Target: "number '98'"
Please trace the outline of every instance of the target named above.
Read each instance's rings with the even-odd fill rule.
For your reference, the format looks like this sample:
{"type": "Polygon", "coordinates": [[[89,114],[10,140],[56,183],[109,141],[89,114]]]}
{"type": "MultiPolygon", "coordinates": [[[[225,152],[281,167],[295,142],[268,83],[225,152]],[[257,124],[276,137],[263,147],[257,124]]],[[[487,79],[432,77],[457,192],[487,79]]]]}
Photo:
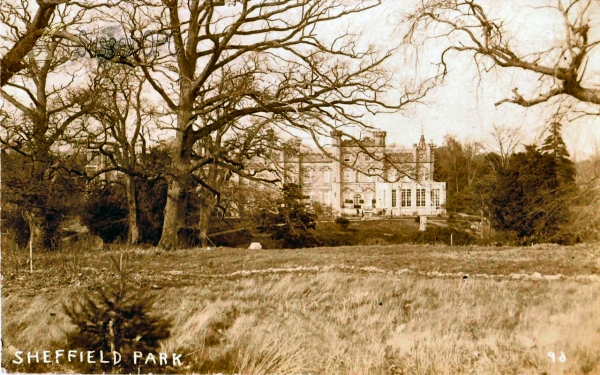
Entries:
{"type": "MultiPolygon", "coordinates": [[[[566,362],[566,354],[565,356],[564,352],[560,352],[560,357],[559,355],[558,360],[561,364],[562,363],[566,362]]],[[[547,354],[551,359],[553,363],[555,363],[557,359],[556,356],[557,355],[553,352],[548,352],[547,354]]]]}

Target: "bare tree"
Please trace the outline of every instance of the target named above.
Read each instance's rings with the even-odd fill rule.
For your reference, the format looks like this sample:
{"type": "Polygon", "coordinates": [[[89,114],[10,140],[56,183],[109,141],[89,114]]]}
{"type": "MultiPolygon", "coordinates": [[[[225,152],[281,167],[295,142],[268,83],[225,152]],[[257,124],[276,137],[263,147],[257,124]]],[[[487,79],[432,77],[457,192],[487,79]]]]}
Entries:
{"type": "Polygon", "coordinates": [[[467,188],[470,190],[475,180],[479,175],[480,170],[485,159],[482,157],[483,147],[480,142],[472,141],[468,141],[464,143],[463,153],[465,160],[465,168],[467,183],[467,188]]]}
{"type": "Polygon", "coordinates": [[[20,1],[21,9],[7,1],[1,5],[0,11],[2,23],[6,25],[11,25],[13,33],[16,34],[16,42],[8,52],[4,55],[0,61],[0,87],[5,85],[16,73],[25,68],[23,61],[28,53],[32,51],[37,41],[44,33],[57,6],[68,2],[68,0],[50,0],[46,1],[38,1],[38,8],[33,17],[28,12],[27,6],[28,1],[20,1]],[[15,21],[22,21],[26,27],[26,31],[21,33],[15,21]]]}
{"type": "Polygon", "coordinates": [[[577,162],[577,183],[580,190],[580,194],[576,202],[572,202],[576,209],[573,216],[573,221],[569,228],[571,232],[581,235],[584,239],[595,241],[600,240],[600,143],[594,144],[594,153],[588,160],[577,162]]]}
{"type": "MultiPolygon", "coordinates": [[[[183,2],[171,0],[159,2],[144,1],[143,5],[158,33],[168,31],[172,37],[174,54],[161,56],[133,56],[136,64],[140,66],[150,84],[162,98],[173,119],[171,128],[176,133],[171,154],[172,168],[169,174],[169,188],[160,247],[169,249],[177,246],[177,232],[185,217],[185,197],[190,181],[191,172],[207,162],[208,157],[193,154],[194,145],[229,124],[259,116],[269,116],[281,126],[325,134],[340,125],[356,124],[366,126],[362,118],[365,112],[395,111],[417,98],[404,92],[395,103],[386,102],[384,93],[391,88],[392,78],[382,64],[392,55],[391,51],[379,52],[370,47],[360,48],[356,37],[346,33],[325,36],[317,31],[322,24],[342,19],[350,15],[367,11],[378,5],[380,1],[295,0],[246,0],[229,2],[213,0],[183,2]]],[[[140,31],[150,20],[130,17],[131,29],[140,31]]],[[[129,13],[137,12],[141,6],[133,4],[129,13]]]]}
{"type": "Polygon", "coordinates": [[[215,132],[212,136],[203,138],[197,145],[201,153],[210,156],[206,164],[194,172],[195,181],[200,185],[196,190],[200,196],[199,219],[200,238],[203,247],[207,247],[208,232],[216,209],[220,210],[222,216],[226,213],[226,208],[221,197],[235,185],[232,177],[237,176],[243,179],[263,183],[275,183],[281,180],[277,164],[279,157],[277,150],[281,148],[278,144],[278,139],[270,126],[270,120],[263,120],[243,126],[235,123],[229,124],[215,132]]]}
{"type": "Polygon", "coordinates": [[[99,66],[91,91],[98,97],[94,108],[90,110],[90,116],[99,121],[97,129],[89,126],[87,130],[88,135],[84,145],[87,150],[96,150],[108,159],[109,163],[91,175],[85,176],[90,180],[102,176],[112,171],[117,171],[125,184],[128,208],[128,228],[127,243],[136,244],[139,240],[139,217],[138,200],[135,184],[135,176],[147,178],[151,171],[143,166],[140,159],[146,152],[146,137],[149,123],[153,121],[152,104],[142,98],[145,78],[136,76],[136,71],[127,66],[113,64],[106,62],[99,66]]]}
{"type": "MultiPolygon", "coordinates": [[[[30,228],[30,242],[37,248],[44,247],[49,230],[47,218],[60,208],[52,186],[57,186],[58,180],[65,171],[65,162],[58,148],[70,142],[80,134],[83,127],[83,120],[93,99],[89,91],[76,87],[76,73],[68,63],[69,55],[65,52],[59,40],[53,40],[49,47],[52,58],[41,61],[33,59],[25,62],[25,68],[10,82],[0,89],[3,97],[10,103],[6,112],[1,113],[3,125],[0,140],[4,149],[9,149],[23,157],[30,165],[26,183],[15,176],[11,197],[24,209],[30,228]],[[64,78],[60,83],[59,76],[64,78]]],[[[10,187],[10,181],[3,181],[10,187]]]]}
{"type": "MultiPolygon", "coordinates": [[[[600,104],[600,90],[593,81],[593,77],[598,74],[597,55],[594,51],[600,42],[596,32],[589,32],[599,26],[600,4],[593,0],[552,0],[552,5],[538,8],[541,12],[548,8],[554,10],[563,20],[564,37],[551,48],[540,47],[536,53],[524,53],[510,32],[520,32],[507,29],[505,20],[495,18],[478,0],[423,0],[419,9],[408,18],[412,27],[406,39],[414,42],[418,31],[424,31],[428,37],[453,36],[454,43],[444,50],[441,56],[442,75],[447,74],[447,60],[452,50],[471,55],[480,71],[488,71],[495,67],[520,69],[537,75],[540,82],[536,96],[527,98],[518,93],[518,87],[514,88],[514,97],[501,100],[495,104],[512,103],[527,107],[547,102],[554,97],[567,96],[582,102],[593,104],[600,104]]],[[[529,3],[523,2],[517,7],[528,7],[529,3]]],[[[545,30],[539,29],[540,39],[545,30]]]]}
{"type": "MultiPolygon", "coordinates": [[[[500,125],[494,124],[491,134],[494,143],[488,146],[489,152],[497,152],[499,165],[503,168],[507,167],[509,163],[511,155],[515,153],[516,149],[522,144],[522,138],[521,127],[509,127],[505,125],[500,125]]],[[[495,168],[495,164],[493,163],[491,168],[495,168]]]]}
{"type": "Polygon", "coordinates": [[[54,36],[66,37],[71,40],[77,41],[76,33],[67,30],[81,20],[86,12],[100,7],[112,7],[120,1],[103,1],[89,0],[82,2],[67,0],[36,0],[37,9],[32,10],[28,0],[5,0],[0,3],[0,23],[9,31],[8,35],[2,37],[9,47],[0,48],[0,51],[4,52],[0,62],[0,87],[7,85],[14,75],[27,67],[26,57],[31,54],[39,42],[49,43],[54,36]]]}

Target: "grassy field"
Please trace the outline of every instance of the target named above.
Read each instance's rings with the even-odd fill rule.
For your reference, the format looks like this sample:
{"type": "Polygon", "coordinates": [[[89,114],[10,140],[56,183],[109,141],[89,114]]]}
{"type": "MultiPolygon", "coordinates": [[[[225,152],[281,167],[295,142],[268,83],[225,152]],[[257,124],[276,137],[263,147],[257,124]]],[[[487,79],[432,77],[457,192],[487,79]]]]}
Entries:
{"type": "MultiPolygon", "coordinates": [[[[312,233],[316,243],[322,246],[348,246],[381,245],[411,243],[419,233],[419,225],[413,217],[406,217],[401,219],[397,218],[391,219],[366,219],[352,218],[346,231],[333,221],[317,221],[315,229],[312,233]]],[[[226,226],[220,225],[225,231],[223,235],[211,235],[215,245],[222,246],[247,248],[253,242],[260,242],[264,249],[281,249],[284,242],[271,239],[269,233],[261,233],[255,230],[244,232],[231,233],[226,226]]],[[[436,218],[435,222],[444,224],[445,220],[436,218]]],[[[430,221],[432,229],[439,226],[430,221]]],[[[221,231],[215,228],[216,233],[221,231]]]]}
{"type": "MultiPolygon", "coordinates": [[[[195,249],[167,252],[150,249],[124,249],[137,287],[151,287],[160,298],[156,306],[157,312],[173,318],[175,323],[171,337],[162,344],[164,351],[183,353],[183,366],[169,371],[182,373],[309,374],[600,374],[600,249],[596,244],[565,247],[542,245],[524,248],[460,247],[394,245],[290,250],[195,249]],[[556,353],[556,363],[546,354],[551,351],[556,353]],[[564,362],[557,361],[561,351],[567,356],[564,362]]],[[[41,254],[35,259],[35,271],[29,274],[25,252],[3,248],[2,259],[3,286],[2,331],[4,349],[3,364],[9,371],[32,372],[73,372],[67,365],[16,366],[10,363],[10,350],[46,350],[64,341],[64,332],[71,328],[60,304],[117,277],[110,267],[110,257],[118,252],[41,254]]]]}

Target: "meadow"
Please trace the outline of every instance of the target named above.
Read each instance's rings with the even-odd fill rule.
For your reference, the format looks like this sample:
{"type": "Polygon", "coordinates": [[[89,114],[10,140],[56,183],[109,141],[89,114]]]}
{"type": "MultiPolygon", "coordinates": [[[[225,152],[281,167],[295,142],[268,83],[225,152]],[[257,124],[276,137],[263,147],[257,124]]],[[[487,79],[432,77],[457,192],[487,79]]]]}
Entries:
{"type": "Polygon", "coordinates": [[[36,255],[33,274],[29,272],[26,251],[2,247],[2,310],[3,366],[11,372],[75,372],[66,364],[15,365],[10,362],[12,350],[47,350],[63,344],[65,333],[72,328],[60,305],[116,278],[109,258],[120,253],[125,254],[135,287],[148,288],[159,297],[155,311],[175,320],[172,336],[161,344],[164,351],[182,353],[183,367],[164,369],[170,373],[280,374],[600,374],[600,247],[596,244],[571,246],[537,245],[530,247],[500,247],[412,245],[358,246],[290,250],[194,249],[165,252],[152,248],[115,248],[101,252],[56,252],[36,255]],[[547,353],[555,352],[555,362],[547,353]]]}

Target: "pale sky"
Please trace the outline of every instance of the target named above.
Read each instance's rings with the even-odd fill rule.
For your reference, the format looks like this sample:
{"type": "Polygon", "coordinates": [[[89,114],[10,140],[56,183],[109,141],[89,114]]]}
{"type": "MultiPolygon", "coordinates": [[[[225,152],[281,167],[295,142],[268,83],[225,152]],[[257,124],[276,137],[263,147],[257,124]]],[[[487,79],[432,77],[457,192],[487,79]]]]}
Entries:
{"type": "MultiPolygon", "coordinates": [[[[500,69],[481,75],[481,81],[471,57],[454,53],[449,60],[449,73],[443,85],[436,88],[424,99],[425,105],[409,105],[402,113],[378,115],[367,119],[370,124],[388,132],[388,142],[407,147],[418,142],[422,128],[428,142],[442,145],[445,134],[451,134],[462,140],[488,141],[493,125],[523,126],[527,137],[524,142],[531,142],[538,137],[554,111],[553,107],[542,105],[527,109],[508,103],[495,108],[494,103],[511,96],[513,88],[518,86],[522,94],[527,96],[527,90],[538,84],[536,76],[513,69],[500,69]]],[[[523,51],[530,52],[538,48],[559,43],[564,37],[560,18],[556,18],[557,13],[547,9],[533,9],[537,5],[557,0],[488,0],[497,16],[503,18],[511,30],[516,31],[514,35],[523,51]]],[[[363,33],[365,43],[373,43],[384,49],[401,44],[404,29],[397,27],[402,15],[412,10],[417,0],[385,0],[382,6],[361,15],[348,19],[342,24],[332,23],[319,30],[324,35],[335,35],[341,27],[363,33]]],[[[430,42],[418,52],[419,64],[415,63],[415,49],[401,48],[390,62],[389,67],[403,82],[407,80],[418,80],[435,72],[434,63],[438,62],[447,40],[439,39],[430,42]]],[[[600,150],[600,115],[563,125],[563,137],[573,158],[581,160],[600,150]]],[[[587,74],[591,74],[600,89],[600,64],[590,64],[587,74]]],[[[600,50],[598,50],[594,61],[600,61],[600,50]]],[[[597,29],[590,34],[600,35],[597,29]]],[[[359,130],[354,135],[359,136],[359,130]]]]}
{"type": "MultiPolygon", "coordinates": [[[[525,142],[533,142],[540,134],[556,107],[541,105],[526,109],[516,105],[506,103],[498,107],[493,104],[512,95],[513,87],[519,87],[521,93],[525,95],[528,88],[537,87],[537,77],[515,69],[499,69],[482,75],[480,80],[472,57],[455,53],[449,60],[449,73],[443,85],[431,92],[424,100],[427,104],[407,107],[403,114],[387,114],[375,116],[370,123],[388,132],[388,142],[408,146],[418,142],[422,127],[428,142],[442,145],[445,134],[451,134],[462,140],[472,140],[489,141],[493,125],[522,126],[526,135],[525,142]]],[[[549,9],[535,9],[534,6],[542,5],[547,1],[489,0],[497,15],[502,15],[511,30],[519,30],[515,37],[523,51],[532,52],[545,45],[554,45],[563,39],[562,19],[557,17],[558,13],[549,9]]],[[[368,40],[383,46],[400,42],[404,31],[395,28],[402,13],[411,12],[414,0],[384,0],[383,6],[350,22],[356,27],[361,27],[368,40]]],[[[564,124],[563,135],[569,151],[574,159],[584,159],[600,149],[600,117],[595,117],[564,124]]],[[[433,64],[439,61],[441,53],[448,40],[429,41],[426,50],[419,52],[418,72],[422,74],[428,70],[435,72],[433,64]]],[[[394,71],[415,73],[415,66],[403,64],[404,54],[396,57],[394,71]]],[[[600,87],[600,64],[595,64],[595,70],[590,66],[587,72],[600,87]]],[[[596,48],[595,61],[600,61],[600,48],[596,48]]],[[[589,34],[600,35],[600,30],[596,29],[589,34]]],[[[600,110],[596,105],[596,113],[600,110]]]]}

